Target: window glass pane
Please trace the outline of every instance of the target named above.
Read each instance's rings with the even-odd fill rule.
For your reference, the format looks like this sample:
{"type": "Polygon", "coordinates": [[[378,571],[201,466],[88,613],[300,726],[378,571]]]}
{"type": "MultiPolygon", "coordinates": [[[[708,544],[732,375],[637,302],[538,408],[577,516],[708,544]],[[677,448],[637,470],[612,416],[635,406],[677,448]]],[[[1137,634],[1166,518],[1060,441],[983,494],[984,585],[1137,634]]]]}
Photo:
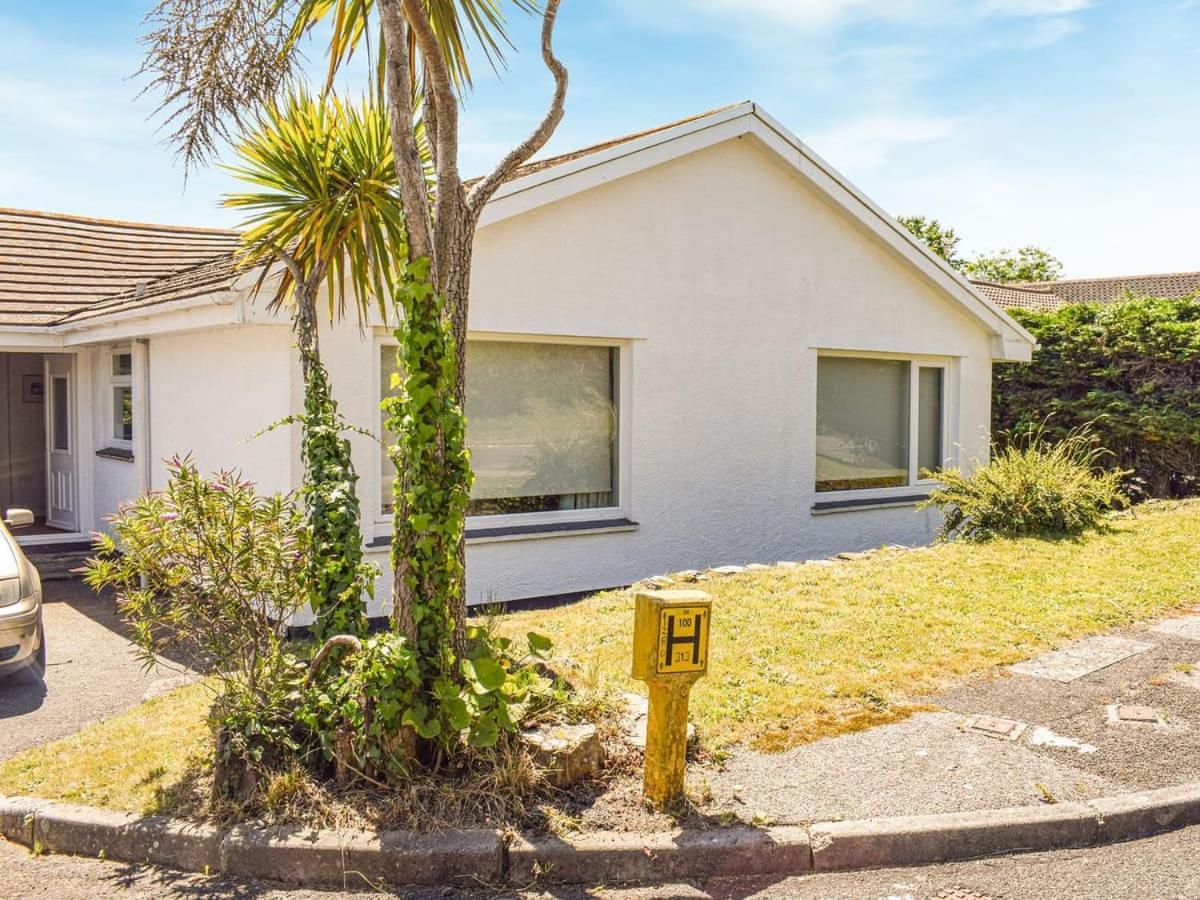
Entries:
{"type": "MultiPolygon", "coordinates": [[[[608,507],[615,505],[616,385],[616,350],[606,347],[472,340],[467,347],[467,441],[476,477],[469,514],[484,515],[608,507]]],[[[395,367],[394,349],[385,347],[381,360],[381,382],[387,394],[395,367]]],[[[384,510],[390,510],[394,469],[385,457],[383,475],[384,510]]]]}
{"type": "Polygon", "coordinates": [[[52,435],[53,441],[52,445],[55,450],[69,451],[70,447],[69,422],[69,403],[68,378],[55,376],[52,380],[52,435]]]}
{"type": "Polygon", "coordinates": [[[936,471],[943,465],[943,438],[942,434],[943,412],[943,372],[941,368],[924,367],[919,369],[918,378],[918,471],[925,470],[936,471]]]}
{"type": "MultiPolygon", "coordinates": [[[[381,409],[380,431],[384,444],[381,454],[381,509],[385,515],[390,514],[393,508],[395,470],[386,449],[395,443],[395,435],[384,426],[387,416],[381,409]]],[[[392,397],[395,393],[391,386],[392,376],[398,372],[397,357],[397,347],[384,345],[381,349],[380,364],[380,382],[382,398],[392,397]]]]}
{"type": "Polygon", "coordinates": [[[115,440],[126,441],[132,441],[132,389],[128,386],[115,386],[113,390],[113,427],[112,436],[115,440]]]}
{"type": "Polygon", "coordinates": [[[126,376],[130,376],[132,371],[132,358],[130,353],[118,353],[112,355],[112,375],[117,377],[126,376]]]}
{"type": "Polygon", "coordinates": [[[909,464],[908,439],[910,376],[909,363],[901,361],[825,357],[818,360],[816,459],[816,490],[823,491],[891,487],[907,485],[909,464]]]}

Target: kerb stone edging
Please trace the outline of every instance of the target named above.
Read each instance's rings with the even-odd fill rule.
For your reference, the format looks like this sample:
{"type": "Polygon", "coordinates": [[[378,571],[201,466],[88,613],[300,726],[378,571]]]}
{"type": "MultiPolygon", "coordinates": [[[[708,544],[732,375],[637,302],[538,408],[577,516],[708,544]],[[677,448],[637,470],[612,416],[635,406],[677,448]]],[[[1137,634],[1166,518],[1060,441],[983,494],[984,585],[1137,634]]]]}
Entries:
{"type": "Polygon", "coordinates": [[[1027,851],[1042,851],[1124,841],[1200,823],[1200,782],[1196,783],[1075,803],[759,828],[743,825],[712,829],[644,834],[601,832],[568,837],[527,837],[483,830],[435,834],[339,832],[240,826],[224,830],[162,817],[147,817],[30,798],[0,798],[0,836],[39,850],[316,886],[375,887],[411,884],[650,883],[745,875],[802,875],[809,872],[917,865],[1027,851]]]}

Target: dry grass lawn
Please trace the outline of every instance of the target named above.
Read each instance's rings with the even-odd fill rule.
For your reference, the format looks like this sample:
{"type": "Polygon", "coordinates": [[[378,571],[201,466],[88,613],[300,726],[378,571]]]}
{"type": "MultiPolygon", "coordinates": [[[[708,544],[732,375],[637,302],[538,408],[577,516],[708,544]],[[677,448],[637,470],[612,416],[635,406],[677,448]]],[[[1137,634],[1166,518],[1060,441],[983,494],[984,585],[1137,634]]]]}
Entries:
{"type": "MultiPolygon", "coordinates": [[[[982,544],[948,544],[914,552],[889,552],[858,561],[751,572],[699,584],[714,598],[709,673],[693,691],[691,709],[703,739],[710,748],[745,742],[766,752],[899,719],[922,706],[922,698],[958,677],[1030,657],[1054,645],[1200,601],[1200,501],[1140,507],[1135,515],[1116,517],[1109,531],[1073,540],[1003,540],[982,544]]],[[[618,689],[638,689],[628,675],[633,602],[630,591],[599,594],[567,608],[521,613],[504,619],[504,628],[518,633],[537,628],[554,639],[557,654],[569,657],[581,678],[600,680],[618,689]]]]}
{"type": "MultiPolygon", "coordinates": [[[[1072,541],[1007,540],[978,545],[952,544],[911,552],[886,552],[861,561],[752,572],[704,583],[714,600],[710,672],[693,691],[692,710],[706,745],[714,749],[742,743],[767,751],[895,720],[923,706],[923,698],[957,678],[1035,655],[1053,645],[1200,602],[1200,502],[1144,506],[1134,515],[1115,518],[1110,530],[1072,541]]],[[[169,808],[180,780],[209,738],[204,719],[210,697],[201,686],[190,686],[0,764],[0,795],[28,794],[139,812],[169,808]]],[[[518,634],[535,629],[551,636],[574,679],[603,688],[639,690],[629,676],[633,597],[626,591],[600,594],[565,608],[516,614],[500,619],[502,629],[518,634]]]]}

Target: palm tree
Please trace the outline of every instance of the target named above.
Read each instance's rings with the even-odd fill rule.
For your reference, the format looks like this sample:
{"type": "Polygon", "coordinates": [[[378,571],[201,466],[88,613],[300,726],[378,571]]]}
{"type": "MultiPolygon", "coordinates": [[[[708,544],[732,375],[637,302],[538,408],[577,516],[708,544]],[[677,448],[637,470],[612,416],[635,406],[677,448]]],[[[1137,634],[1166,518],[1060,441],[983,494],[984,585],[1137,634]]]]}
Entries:
{"type": "Polygon", "coordinates": [[[421,324],[398,331],[402,347],[412,338],[406,370],[413,380],[429,374],[408,396],[422,398],[396,419],[408,431],[393,450],[399,482],[392,548],[394,618],[397,629],[412,640],[419,655],[462,656],[465,627],[465,508],[472,474],[462,438],[469,286],[476,228],[485,206],[502,184],[547,143],[563,117],[569,75],[552,47],[560,0],[303,0],[160,0],[148,18],[147,53],[141,70],[162,98],[160,110],[173,128],[171,139],[187,163],[203,162],[259,106],[300,76],[302,39],[317,33],[331,35],[327,56],[330,86],[357,48],[376,35],[377,77],[385,102],[406,237],[397,247],[406,266],[402,293],[421,324]],[[532,131],[479,180],[463,181],[458,162],[460,104],[471,83],[469,56],[476,47],[496,66],[508,45],[503,11],[509,5],[541,15],[540,52],[555,85],[547,110],[532,131]],[[425,124],[426,139],[416,126],[418,114],[425,124]],[[421,441],[426,434],[441,435],[438,441],[421,441]],[[434,171],[430,180],[423,151],[434,171]]]}
{"type": "Polygon", "coordinates": [[[318,358],[317,309],[321,286],[325,286],[330,319],[344,317],[348,295],[361,322],[374,303],[387,320],[398,258],[405,244],[404,218],[398,194],[386,111],[372,102],[350,104],[333,95],[317,99],[301,89],[267,104],[258,115],[253,129],[234,146],[240,163],[223,167],[256,190],[225,195],[223,205],[249,212],[243,223],[242,266],[260,268],[254,291],[261,292],[276,275],[269,308],[290,307],[305,377],[318,358]]]}
{"type": "Polygon", "coordinates": [[[305,386],[305,413],[290,420],[301,423],[305,474],[303,487],[311,544],[306,560],[309,597],[316,619],[313,630],[317,638],[364,632],[361,593],[373,590],[374,574],[363,564],[359,506],[355,489],[357,480],[342,419],[332,398],[328,375],[321,362],[318,337],[318,299],[324,286],[330,320],[343,317],[348,295],[361,322],[373,302],[386,313],[395,279],[398,249],[404,246],[404,232],[386,113],[373,103],[348,104],[332,96],[319,100],[300,90],[264,107],[251,131],[235,146],[239,164],[225,167],[254,190],[225,195],[223,205],[247,211],[240,264],[259,269],[255,293],[271,289],[270,309],[289,308],[296,335],[305,386]]]}

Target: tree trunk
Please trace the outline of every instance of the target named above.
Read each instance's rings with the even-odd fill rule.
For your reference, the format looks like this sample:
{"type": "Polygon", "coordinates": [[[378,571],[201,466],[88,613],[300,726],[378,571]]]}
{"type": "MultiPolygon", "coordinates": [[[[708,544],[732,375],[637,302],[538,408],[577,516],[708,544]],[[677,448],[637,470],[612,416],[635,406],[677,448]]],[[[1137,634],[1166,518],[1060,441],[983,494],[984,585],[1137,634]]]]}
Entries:
{"type": "Polygon", "coordinates": [[[301,363],[303,380],[307,384],[314,363],[319,362],[319,344],[315,297],[315,291],[305,284],[297,283],[295,289],[295,301],[294,326],[301,363]]]}

